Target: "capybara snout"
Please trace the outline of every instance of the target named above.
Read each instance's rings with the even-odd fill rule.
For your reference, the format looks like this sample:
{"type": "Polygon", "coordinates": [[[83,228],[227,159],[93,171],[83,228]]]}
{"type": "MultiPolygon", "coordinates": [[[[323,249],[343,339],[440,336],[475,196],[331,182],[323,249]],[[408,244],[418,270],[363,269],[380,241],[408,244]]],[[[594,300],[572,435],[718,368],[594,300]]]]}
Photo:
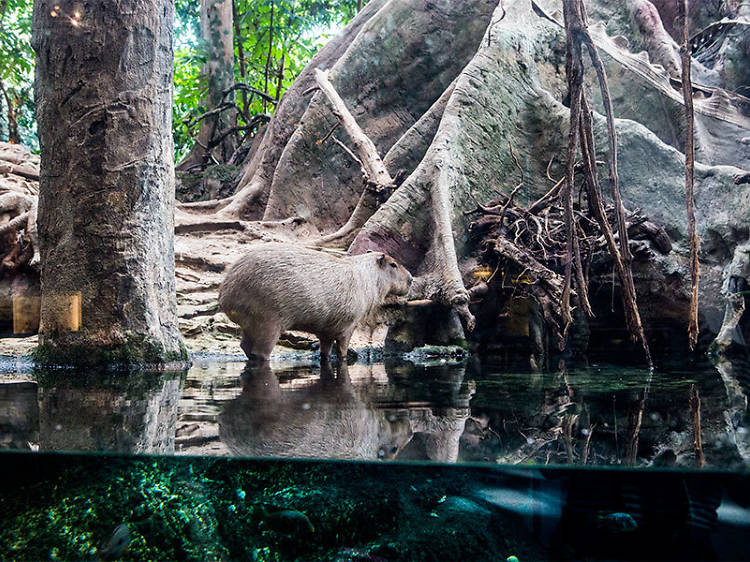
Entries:
{"type": "Polygon", "coordinates": [[[313,333],[320,339],[320,353],[323,360],[328,360],[334,341],[340,359],[344,361],[351,336],[356,326],[391,295],[402,296],[407,295],[413,279],[409,271],[388,255],[378,252],[342,257],[289,244],[273,243],[252,244],[246,254],[231,267],[222,284],[219,293],[219,305],[229,318],[241,326],[243,335],[241,347],[250,359],[267,360],[282,330],[298,330],[313,333]]]}

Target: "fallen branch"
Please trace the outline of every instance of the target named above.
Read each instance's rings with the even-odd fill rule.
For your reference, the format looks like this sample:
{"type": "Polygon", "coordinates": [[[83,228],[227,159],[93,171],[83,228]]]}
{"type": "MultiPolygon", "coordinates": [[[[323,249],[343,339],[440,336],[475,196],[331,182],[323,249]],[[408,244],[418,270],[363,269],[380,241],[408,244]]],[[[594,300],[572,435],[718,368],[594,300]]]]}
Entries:
{"type": "Polygon", "coordinates": [[[562,197],[565,213],[566,241],[565,266],[565,283],[563,291],[561,307],[564,325],[563,334],[565,336],[572,321],[570,309],[570,301],[572,269],[575,264],[576,285],[579,295],[579,301],[585,313],[589,316],[594,316],[588,298],[588,289],[584,277],[575,217],[573,213],[573,191],[575,171],[575,156],[577,147],[583,88],[583,68],[580,37],[584,23],[582,14],[583,6],[577,0],[573,1],[568,0],[563,3],[567,50],[566,51],[566,72],[568,77],[570,106],[569,132],[565,182],[562,187],[562,197]]]}

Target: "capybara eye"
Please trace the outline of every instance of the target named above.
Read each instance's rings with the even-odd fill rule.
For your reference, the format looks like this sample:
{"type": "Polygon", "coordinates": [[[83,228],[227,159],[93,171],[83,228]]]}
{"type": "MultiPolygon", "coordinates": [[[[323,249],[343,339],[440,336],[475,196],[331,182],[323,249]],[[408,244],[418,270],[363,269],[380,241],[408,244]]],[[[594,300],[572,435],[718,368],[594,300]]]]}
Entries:
{"type": "Polygon", "coordinates": [[[398,449],[395,445],[391,450],[391,453],[394,454],[398,451],[398,449]]]}
{"type": "Polygon", "coordinates": [[[392,268],[397,268],[397,264],[393,262],[390,264],[392,268]]]}

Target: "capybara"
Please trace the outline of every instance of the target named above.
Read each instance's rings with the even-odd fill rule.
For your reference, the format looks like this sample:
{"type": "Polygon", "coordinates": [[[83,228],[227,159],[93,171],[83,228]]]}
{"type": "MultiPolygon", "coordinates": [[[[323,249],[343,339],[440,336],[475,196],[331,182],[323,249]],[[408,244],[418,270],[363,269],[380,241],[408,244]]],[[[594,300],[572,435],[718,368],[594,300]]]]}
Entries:
{"type": "Polygon", "coordinates": [[[355,327],[390,295],[406,295],[412,281],[410,273],[390,256],[377,252],[341,257],[288,244],[276,243],[256,244],[231,267],[220,288],[219,305],[229,318],[241,326],[243,335],[241,346],[249,359],[266,361],[283,330],[298,330],[311,333],[319,337],[321,360],[329,360],[334,340],[340,361],[345,361],[349,342],[355,327]]]}

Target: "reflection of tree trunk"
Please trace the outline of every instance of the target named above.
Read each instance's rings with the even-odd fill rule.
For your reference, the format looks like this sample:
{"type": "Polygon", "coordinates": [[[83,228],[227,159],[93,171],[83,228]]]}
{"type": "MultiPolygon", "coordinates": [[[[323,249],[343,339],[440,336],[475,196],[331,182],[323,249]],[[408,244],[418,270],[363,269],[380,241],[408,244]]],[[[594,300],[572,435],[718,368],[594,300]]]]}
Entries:
{"type": "Polygon", "coordinates": [[[160,376],[155,373],[129,373],[128,385],[103,384],[93,380],[88,385],[72,386],[59,380],[52,384],[42,384],[39,393],[40,415],[40,450],[95,451],[162,454],[174,453],[181,380],[180,376],[160,376]]]}
{"type": "Polygon", "coordinates": [[[177,324],[174,266],[172,99],[173,52],[172,47],[173,4],[171,0],[121,0],[116,3],[92,3],[80,20],[57,16],[54,2],[38,1],[34,5],[33,45],[37,54],[35,90],[41,152],[38,223],[42,260],[40,360],[65,363],[102,361],[157,362],[183,358],[184,350],[177,324]],[[120,53],[116,56],[92,56],[92,53],[120,53]]]}
{"type": "Polygon", "coordinates": [[[13,449],[32,450],[38,445],[39,435],[39,412],[37,382],[11,381],[9,382],[0,382],[0,449],[13,449]]]}
{"type": "Polygon", "coordinates": [[[642,392],[641,398],[637,402],[635,408],[629,413],[629,422],[625,458],[625,464],[629,466],[634,466],[636,462],[638,452],[639,436],[648,390],[648,385],[642,392]]]}
{"type": "Polygon", "coordinates": [[[690,390],[690,397],[689,401],[693,431],[695,454],[695,460],[697,468],[704,468],[706,463],[702,446],[701,429],[701,417],[700,410],[701,402],[698,390],[695,385],[691,385],[690,390]]]}

